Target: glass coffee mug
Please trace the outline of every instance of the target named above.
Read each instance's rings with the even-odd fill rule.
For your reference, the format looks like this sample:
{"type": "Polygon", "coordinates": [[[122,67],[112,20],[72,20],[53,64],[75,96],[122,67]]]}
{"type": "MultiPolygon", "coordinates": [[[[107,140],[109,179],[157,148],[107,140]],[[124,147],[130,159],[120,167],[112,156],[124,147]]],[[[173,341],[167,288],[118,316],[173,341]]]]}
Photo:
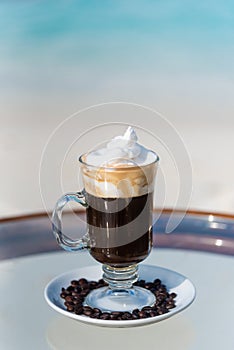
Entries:
{"type": "Polygon", "coordinates": [[[94,166],[86,163],[86,155],[81,156],[79,160],[81,168],[84,189],[80,192],[64,194],[57,202],[52,216],[53,230],[58,243],[67,251],[76,251],[86,248],[94,259],[102,264],[103,272],[103,278],[109,286],[92,290],[85,299],[85,304],[106,311],[131,311],[136,308],[140,309],[144,306],[155,304],[155,295],[148,290],[132,285],[138,280],[138,264],[148,256],[152,247],[153,198],[155,177],[159,158],[155,153],[155,159],[152,163],[142,166],[132,164],[113,166],[94,166]],[[65,205],[71,201],[77,202],[86,208],[87,233],[80,239],[76,241],[69,238],[62,233],[62,211],[65,205]]]}

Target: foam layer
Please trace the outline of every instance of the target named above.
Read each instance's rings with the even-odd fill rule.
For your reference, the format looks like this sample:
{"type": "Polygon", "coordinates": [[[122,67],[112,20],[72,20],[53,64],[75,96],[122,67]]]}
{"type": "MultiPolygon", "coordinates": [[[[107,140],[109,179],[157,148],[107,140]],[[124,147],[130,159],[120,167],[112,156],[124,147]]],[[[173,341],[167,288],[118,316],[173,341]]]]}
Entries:
{"type": "Polygon", "coordinates": [[[109,142],[106,147],[90,152],[82,157],[82,170],[84,185],[87,192],[95,196],[105,198],[125,198],[139,196],[153,191],[157,162],[157,155],[143,146],[137,143],[137,137],[135,132],[130,126],[123,136],[118,136],[109,142]]]}
{"type": "Polygon", "coordinates": [[[125,198],[139,196],[153,191],[154,185],[154,181],[156,170],[156,164],[154,164],[142,167],[134,167],[116,168],[113,170],[102,168],[95,170],[85,166],[83,168],[83,179],[85,188],[87,192],[95,196],[105,198],[125,198]]]}

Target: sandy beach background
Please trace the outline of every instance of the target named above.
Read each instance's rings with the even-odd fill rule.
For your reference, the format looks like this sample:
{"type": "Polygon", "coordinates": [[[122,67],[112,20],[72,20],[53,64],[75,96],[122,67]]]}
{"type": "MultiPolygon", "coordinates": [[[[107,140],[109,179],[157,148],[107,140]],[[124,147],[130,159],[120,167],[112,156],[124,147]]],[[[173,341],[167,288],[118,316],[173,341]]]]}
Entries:
{"type": "MultiPolygon", "coordinates": [[[[5,217],[36,212],[44,210],[39,181],[41,159],[44,148],[54,130],[70,116],[86,107],[109,102],[122,102],[146,106],[160,112],[181,138],[191,162],[193,191],[188,207],[193,209],[234,213],[234,169],[233,160],[234,138],[234,4],[230,1],[140,1],[49,1],[23,1],[0,2],[0,116],[1,120],[0,135],[0,217],[5,217]]],[[[117,129],[106,129],[72,148],[64,164],[63,186],[54,185],[58,181],[59,158],[64,146],[69,147],[81,133],[105,121],[132,124],[145,129],[141,136],[141,142],[149,147],[154,147],[154,140],[147,136],[149,131],[159,139],[162,133],[158,119],[135,113],[134,109],[119,110],[97,108],[96,114],[83,114],[70,126],[73,137],[69,137],[69,130],[61,128],[47,155],[47,166],[43,171],[42,192],[46,192],[46,205],[49,210],[64,190],[76,190],[76,158],[87,146],[92,147],[103,139],[116,134],[117,129]]],[[[162,168],[166,174],[166,197],[163,205],[170,207],[175,206],[178,182],[167,162],[168,153],[165,146],[162,152],[162,168]]]]}

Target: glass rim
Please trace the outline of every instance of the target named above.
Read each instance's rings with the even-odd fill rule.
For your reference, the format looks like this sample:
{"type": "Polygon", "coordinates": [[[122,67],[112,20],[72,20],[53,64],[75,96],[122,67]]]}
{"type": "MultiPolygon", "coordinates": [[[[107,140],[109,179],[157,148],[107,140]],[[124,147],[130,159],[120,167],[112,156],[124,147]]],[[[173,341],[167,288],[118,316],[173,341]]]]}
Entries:
{"type": "Polygon", "coordinates": [[[152,152],[154,154],[155,158],[155,160],[154,161],[147,164],[139,165],[139,164],[127,166],[120,166],[116,167],[112,166],[98,165],[98,166],[87,163],[83,158],[89,153],[83,153],[78,159],[81,164],[94,169],[103,169],[111,171],[113,171],[114,168],[116,172],[117,171],[126,171],[126,169],[131,170],[135,168],[144,168],[152,165],[158,163],[160,159],[158,155],[153,151],[149,151],[152,152]]]}

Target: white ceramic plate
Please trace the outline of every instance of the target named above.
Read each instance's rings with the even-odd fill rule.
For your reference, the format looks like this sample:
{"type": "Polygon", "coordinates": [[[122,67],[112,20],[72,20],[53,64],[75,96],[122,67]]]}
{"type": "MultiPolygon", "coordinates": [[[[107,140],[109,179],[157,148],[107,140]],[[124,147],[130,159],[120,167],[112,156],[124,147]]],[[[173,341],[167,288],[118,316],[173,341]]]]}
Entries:
{"type": "Polygon", "coordinates": [[[135,327],[158,322],[173,316],[187,307],[192,303],[196,295],[195,288],[191,281],[184,276],[174,271],[160,267],[151,265],[139,265],[139,278],[147,281],[148,282],[152,281],[158,277],[166,286],[169,292],[169,293],[174,292],[178,295],[175,300],[176,304],[176,307],[172,309],[167,313],[162,315],[143,319],[131,320],[109,320],[93,319],[83,315],[77,315],[67,311],[64,305],[64,301],[60,296],[62,286],[63,287],[67,287],[73,279],[85,278],[89,280],[97,280],[102,278],[102,272],[101,265],[99,266],[92,266],[81,268],[67,272],[54,278],[46,287],[44,293],[47,303],[55,310],[63,315],[79,321],[85,323],[99,326],[114,327],[135,327]]]}

